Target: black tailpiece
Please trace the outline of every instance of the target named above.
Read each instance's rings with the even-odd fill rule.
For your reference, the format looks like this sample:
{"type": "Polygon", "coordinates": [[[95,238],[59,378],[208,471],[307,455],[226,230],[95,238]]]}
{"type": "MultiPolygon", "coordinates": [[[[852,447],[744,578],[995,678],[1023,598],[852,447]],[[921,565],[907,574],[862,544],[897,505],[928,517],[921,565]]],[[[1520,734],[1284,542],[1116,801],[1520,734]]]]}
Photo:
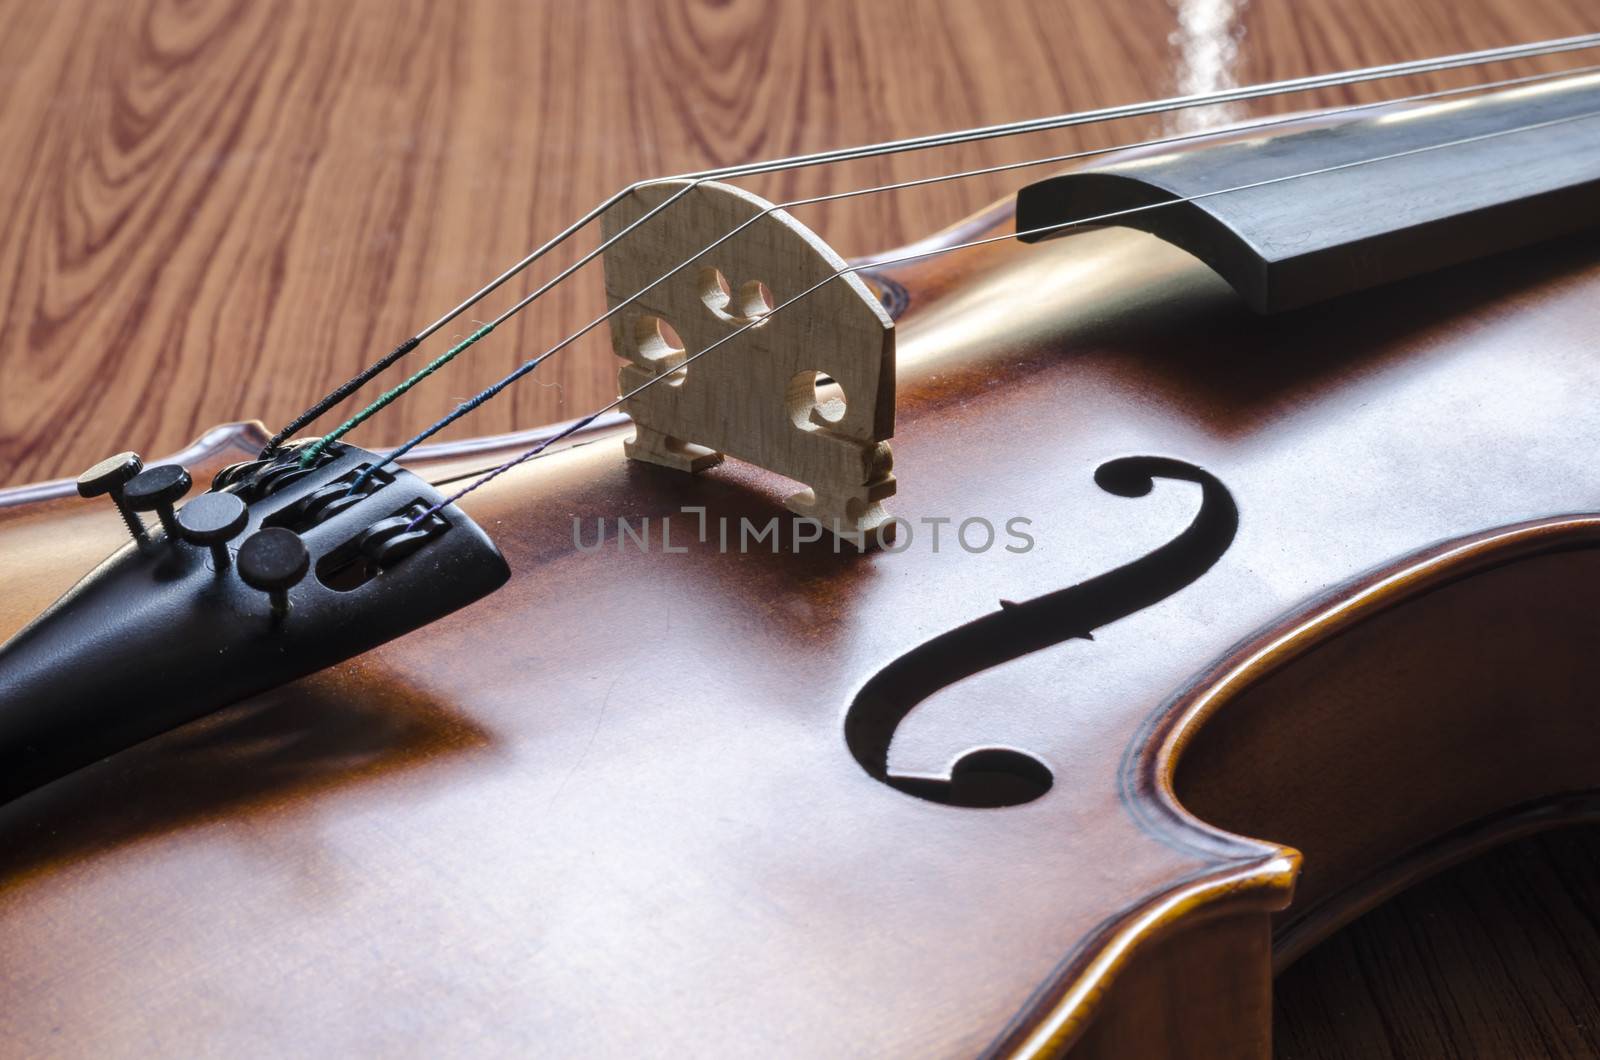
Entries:
{"type": "Polygon", "coordinates": [[[86,497],[108,493],[136,528],[136,511],[156,511],[160,524],[123,546],[0,649],[0,802],[17,796],[81,766],[246,697],[332,665],[434,621],[492,592],[509,578],[508,566],[486,534],[453,505],[410,525],[442,499],[430,485],[398,467],[380,470],[355,494],[348,488],[377,457],[347,445],[332,446],[308,469],[297,463],[304,443],[264,459],[231,466],[218,474],[210,490],[174,511],[174,503],[190,487],[187,474],[171,465],[144,469],[134,454],[122,454],[86,472],[78,485],[86,497]]]}

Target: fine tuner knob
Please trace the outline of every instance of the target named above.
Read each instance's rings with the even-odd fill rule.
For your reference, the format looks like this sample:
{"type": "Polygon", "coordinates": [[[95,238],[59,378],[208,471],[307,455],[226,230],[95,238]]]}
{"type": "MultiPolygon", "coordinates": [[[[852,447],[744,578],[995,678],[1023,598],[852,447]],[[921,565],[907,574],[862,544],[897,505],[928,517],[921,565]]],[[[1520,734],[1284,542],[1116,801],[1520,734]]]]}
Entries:
{"type": "Polygon", "coordinates": [[[82,473],[76,481],[79,495],[85,498],[109,495],[126,524],[135,541],[141,543],[148,539],[143,521],[129,506],[125,497],[125,486],[143,470],[142,460],[136,452],[123,452],[101,461],[82,473]]]}
{"type": "Polygon", "coordinates": [[[192,544],[208,546],[212,552],[214,570],[219,575],[226,571],[231,561],[227,543],[241,533],[248,523],[248,511],[245,502],[235,494],[207,492],[185,504],[177,513],[177,522],[181,536],[192,544]]]}
{"type": "Polygon", "coordinates": [[[189,473],[180,465],[167,464],[144,469],[128,481],[123,492],[128,505],[135,511],[155,511],[166,532],[169,543],[176,544],[181,535],[173,511],[174,504],[188,492],[192,484],[189,473]]]}
{"type": "Polygon", "coordinates": [[[300,536],[284,527],[262,529],[244,541],[237,553],[237,564],[240,577],[248,586],[269,593],[274,619],[283,620],[289,609],[288,590],[302,579],[309,569],[309,553],[300,536]]]}

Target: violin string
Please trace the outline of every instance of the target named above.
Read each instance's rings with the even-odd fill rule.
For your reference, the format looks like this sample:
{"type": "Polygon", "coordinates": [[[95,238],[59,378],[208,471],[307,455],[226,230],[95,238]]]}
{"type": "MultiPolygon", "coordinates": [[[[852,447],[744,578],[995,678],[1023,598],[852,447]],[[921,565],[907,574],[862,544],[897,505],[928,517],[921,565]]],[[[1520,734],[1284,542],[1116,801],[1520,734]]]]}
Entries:
{"type": "MultiPolygon", "coordinates": [[[[1541,57],[1600,46],[1600,32],[1550,40],[1324,74],[988,126],[725,167],[636,182],[620,190],[528,254],[449,311],[310,406],[269,440],[262,453],[268,456],[292,436],[415,349],[421,343],[583,229],[625,197],[642,188],[669,182],[729,179],[922,150],[1206,106],[1519,59],[1541,57]]],[[[517,306],[518,312],[600,253],[598,248],[517,306]]],[[[605,245],[612,245],[648,219],[645,215],[614,235],[605,245]]],[[[657,207],[663,211],[690,189],[657,207]]]]}
{"type": "Polygon", "coordinates": [[[703,357],[755,327],[763,325],[779,313],[805,299],[833,280],[868,269],[896,265],[1000,242],[1046,235],[1089,224],[1098,224],[1139,213],[1412,156],[1596,118],[1600,118],[1600,112],[1588,112],[1475,135],[1229,187],[1028,229],[851,265],[834,272],[656,376],[622,394],[525,451],[490,470],[412,519],[410,529],[510,470],[591,424],[594,420],[675,375],[703,357]]]}
{"type": "MultiPolygon", "coordinates": [[[[1306,120],[1304,115],[1291,115],[1238,124],[1231,127],[1169,136],[1128,144],[1080,151],[808,197],[768,205],[601,314],[477,394],[459,403],[454,409],[395,448],[359,475],[349,486],[349,492],[359,491],[378,470],[404,457],[416,447],[486,403],[553,357],[660,285],[763,218],[775,212],[839,200],[1051,164],[1056,164],[1123,151],[1175,145],[1224,133],[1247,133],[1306,120]]],[[[1600,72],[1598,65],[1440,90],[1323,111],[1322,116],[1341,116],[1378,108],[1430,101],[1457,95],[1515,87],[1560,78],[1580,76],[1600,72]]],[[[318,443],[307,449],[306,464],[320,451],[318,443]]],[[[341,430],[323,440],[329,443],[343,434],[341,430]]]]}
{"type": "MultiPolygon", "coordinates": [[[[473,306],[634,190],[663,182],[649,180],[632,185],[607,200],[411,338],[330,392],[272,437],[262,451],[262,459],[272,454],[289,438],[416,348],[420,343],[473,306]]],[[[708,178],[695,179],[622,230],[607,239],[568,268],[406,380],[392,388],[311,447],[315,452],[302,453],[302,464],[309,464],[326,446],[375,414],[538,298],[660,212],[665,210],[708,178]]]]}
{"type": "MultiPolygon", "coordinates": [[[[495,465],[476,467],[464,470],[454,470],[436,479],[421,475],[424,480],[436,489],[458,482],[474,478],[492,469],[495,465]]],[[[602,435],[575,441],[560,449],[549,449],[530,458],[530,462],[538,459],[555,457],[567,452],[600,443],[606,438],[602,435]]],[[[626,417],[620,413],[616,415],[617,424],[612,424],[608,418],[605,422],[597,421],[597,430],[627,422],[626,417]]]]}
{"type": "MultiPolygon", "coordinates": [[[[309,466],[328,445],[340,438],[438,370],[490,331],[527,307],[589,263],[620,240],[655,216],[673,205],[700,184],[711,178],[711,174],[744,175],[750,172],[769,172],[785,168],[793,168],[800,164],[820,164],[814,160],[822,156],[804,156],[804,158],[752,164],[747,166],[729,167],[715,171],[705,171],[701,174],[691,174],[684,178],[662,178],[641,183],[614,196],[577,223],[579,227],[619,201],[621,197],[635,189],[685,178],[691,181],[689,185],[681,188],[674,194],[582,256],[560,273],[513,305],[488,325],[451,349],[398,386],[384,393],[365,408],[307,449],[300,457],[303,466],[309,466]]],[[[1450,57],[1437,62],[1448,63],[1443,68],[1464,65],[1470,60],[1476,61],[1475,57],[1489,53],[1472,53],[1471,56],[1450,57]]],[[[1061,116],[1061,120],[1071,124],[1078,124],[1094,120],[1094,112],[1085,112],[1080,114],[1061,116]]],[[[968,132],[985,134],[1002,127],[992,127],[984,130],[976,130],[950,135],[958,138],[950,142],[963,142],[972,138],[989,138],[985,136],[969,136],[968,132]]],[[[860,157],[867,157],[878,152],[883,145],[874,145],[869,147],[849,150],[867,152],[860,157]]],[[[1353,71],[1345,76],[1362,79],[1371,79],[1363,76],[1382,68],[1372,68],[1368,71],[1353,71]]],[[[497,287],[501,281],[520,270],[520,265],[510,270],[482,293],[497,287]]],[[[1256,86],[1249,91],[1264,93],[1273,86],[1256,86]]],[[[1560,43],[1564,50],[1572,50],[1564,46],[1579,39],[1570,38],[1560,43]]],[[[555,238],[557,242],[576,229],[571,229],[555,238]]],[[[540,250],[524,261],[530,262],[544,251],[540,250]]],[[[459,307],[443,319],[447,321],[463,307],[459,307]]],[[[469,411],[481,404],[481,400],[470,404],[469,411]]],[[[1014,131],[1003,134],[996,131],[995,135],[1016,135],[1014,131]]],[[[1158,101],[1157,106],[1176,101],[1158,101]]],[[[1040,121],[1053,122],[1059,119],[1040,119],[1040,121]]],[[[1584,46],[1573,42],[1572,48],[1584,46]]],[[[475,302],[480,295],[474,295],[471,301],[475,302]]],[[[907,150],[922,148],[904,147],[907,150]]],[[[1290,82],[1279,82],[1284,86],[1290,82]]],[[[902,141],[903,145],[912,141],[902,141]]],[[[943,146],[931,144],[924,146],[943,146]]],[[[1397,76],[1392,73],[1387,76],[1397,76]]]]}

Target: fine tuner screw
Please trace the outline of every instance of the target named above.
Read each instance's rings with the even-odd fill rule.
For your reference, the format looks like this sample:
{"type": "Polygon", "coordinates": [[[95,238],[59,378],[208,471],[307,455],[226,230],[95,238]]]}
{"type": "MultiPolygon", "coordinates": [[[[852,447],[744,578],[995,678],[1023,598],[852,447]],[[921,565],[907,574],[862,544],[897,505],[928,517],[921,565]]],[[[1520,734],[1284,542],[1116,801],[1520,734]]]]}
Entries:
{"type": "Polygon", "coordinates": [[[302,579],[309,569],[309,552],[298,534],[285,528],[275,527],[258,531],[244,541],[237,553],[237,562],[240,578],[251,587],[269,594],[275,620],[282,621],[289,609],[288,590],[302,579]]]}
{"type": "Polygon", "coordinates": [[[144,543],[148,538],[144,523],[129,506],[125,496],[125,486],[144,469],[139,454],[129,451],[106,458],[82,473],[76,481],[79,495],[85,498],[109,495],[126,524],[136,543],[144,543]]]}
{"type": "Polygon", "coordinates": [[[193,499],[177,512],[176,520],[182,537],[190,543],[210,547],[215,573],[221,576],[230,566],[230,554],[226,544],[241,533],[248,523],[247,506],[237,495],[230,493],[207,492],[193,499]]]}
{"type": "Polygon", "coordinates": [[[124,496],[129,506],[136,511],[155,511],[165,530],[169,544],[176,545],[181,535],[173,511],[174,504],[188,492],[192,484],[189,473],[179,465],[167,464],[145,469],[129,480],[124,488],[124,496]]]}

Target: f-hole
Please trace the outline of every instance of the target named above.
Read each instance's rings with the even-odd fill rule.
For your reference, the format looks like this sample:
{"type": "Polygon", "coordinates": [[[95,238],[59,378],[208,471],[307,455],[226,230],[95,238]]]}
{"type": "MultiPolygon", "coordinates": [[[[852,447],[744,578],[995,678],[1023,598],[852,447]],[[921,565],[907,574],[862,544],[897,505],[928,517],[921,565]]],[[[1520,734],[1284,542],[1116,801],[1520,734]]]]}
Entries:
{"type": "Polygon", "coordinates": [[[1201,505],[1191,524],[1177,537],[1140,558],[1074,586],[1020,603],[1006,602],[997,611],[933,638],[890,663],[862,686],[847,712],[843,732],[852,755],[870,776],[905,794],[944,804],[976,808],[1012,806],[1030,802],[1047,793],[1054,781],[1049,768],[1036,756],[1018,748],[978,745],[960,756],[946,777],[891,775],[887,760],[898,726],[924,699],[967,677],[1070,639],[1092,639],[1093,631],[1169,597],[1201,577],[1230,547],[1238,526],[1237,508],[1226,486],[1209,473],[1189,463],[1167,457],[1135,456],[1111,460],[1095,470],[1095,484],[1112,495],[1133,498],[1149,495],[1157,478],[1193,482],[1201,486],[1201,505]]]}

